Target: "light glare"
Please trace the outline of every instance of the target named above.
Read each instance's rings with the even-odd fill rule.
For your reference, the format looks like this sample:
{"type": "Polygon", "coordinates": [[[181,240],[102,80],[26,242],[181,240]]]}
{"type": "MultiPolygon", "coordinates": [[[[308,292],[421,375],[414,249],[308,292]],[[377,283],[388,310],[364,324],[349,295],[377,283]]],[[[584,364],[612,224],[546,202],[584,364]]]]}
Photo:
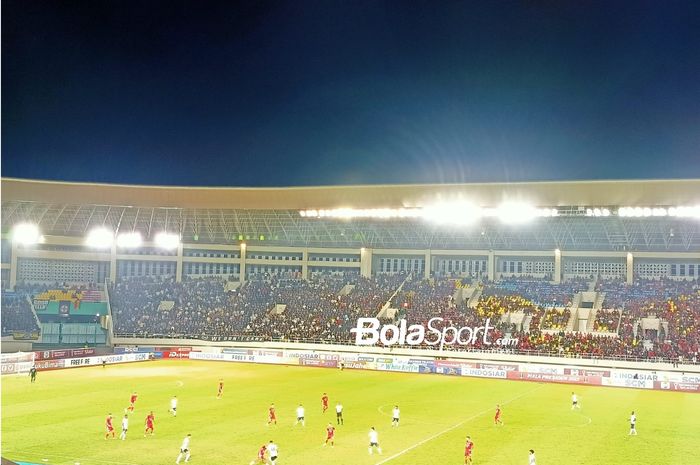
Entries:
{"type": "Polygon", "coordinates": [[[537,217],[538,213],[537,209],[530,205],[524,203],[506,202],[499,206],[497,210],[497,217],[503,222],[507,224],[522,224],[530,221],[537,217]]]}
{"type": "Polygon", "coordinates": [[[114,236],[112,232],[105,228],[94,228],[87,236],[85,242],[86,245],[93,248],[108,248],[112,246],[114,240],[114,236]]]}
{"type": "Polygon", "coordinates": [[[481,218],[482,214],[481,209],[471,204],[463,202],[452,202],[448,203],[443,203],[422,209],[421,217],[427,220],[440,224],[451,224],[462,225],[471,224],[481,218]]]}
{"type": "Polygon", "coordinates": [[[179,246],[180,242],[179,236],[176,234],[164,232],[159,232],[155,237],[155,242],[158,247],[171,250],[176,248],[179,246]]]}
{"type": "Polygon", "coordinates": [[[30,223],[21,223],[13,227],[12,234],[12,241],[24,245],[32,245],[37,243],[40,241],[41,237],[38,226],[30,223]]]}
{"type": "Polygon", "coordinates": [[[142,238],[139,232],[130,232],[128,233],[120,233],[117,238],[117,246],[121,248],[138,248],[142,243],[142,238]]]}

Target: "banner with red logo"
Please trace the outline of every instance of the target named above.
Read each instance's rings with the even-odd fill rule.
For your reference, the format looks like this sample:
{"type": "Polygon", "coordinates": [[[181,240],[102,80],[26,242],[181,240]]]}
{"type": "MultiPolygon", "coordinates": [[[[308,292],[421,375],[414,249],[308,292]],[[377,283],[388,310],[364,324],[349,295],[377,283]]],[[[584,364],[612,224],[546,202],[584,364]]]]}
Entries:
{"type": "Polygon", "coordinates": [[[176,359],[189,358],[189,354],[193,349],[190,347],[156,347],[156,353],[161,353],[161,358],[168,359],[176,359]]]}

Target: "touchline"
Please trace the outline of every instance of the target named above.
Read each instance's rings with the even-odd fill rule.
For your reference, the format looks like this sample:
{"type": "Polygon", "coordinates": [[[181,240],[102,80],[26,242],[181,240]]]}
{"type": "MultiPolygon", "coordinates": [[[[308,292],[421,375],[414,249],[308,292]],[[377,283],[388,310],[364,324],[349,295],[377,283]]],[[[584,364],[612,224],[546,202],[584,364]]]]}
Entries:
{"type": "MultiPolygon", "coordinates": [[[[373,345],[380,341],[384,346],[398,345],[419,345],[424,343],[431,346],[439,345],[439,351],[446,345],[473,345],[481,337],[485,346],[494,344],[489,338],[490,332],[496,328],[490,324],[490,318],[486,319],[484,326],[474,327],[465,326],[460,328],[449,326],[441,328],[434,327],[434,323],[445,321],[440,316],[428,320],[427,329],[422,325],[414,324],[409,326],[406,320],[402,319],[397,324],[390,324],[380,325],[380,320],[376,318],[359,318],[355,328],[350,330],[355,336],[355,345],[373,345]],[[452,335],[448,340],[447,335],[452,335]]],[[[495,341],[496,345],[517,345],[517,339],[499,338],[495,341]]]]}

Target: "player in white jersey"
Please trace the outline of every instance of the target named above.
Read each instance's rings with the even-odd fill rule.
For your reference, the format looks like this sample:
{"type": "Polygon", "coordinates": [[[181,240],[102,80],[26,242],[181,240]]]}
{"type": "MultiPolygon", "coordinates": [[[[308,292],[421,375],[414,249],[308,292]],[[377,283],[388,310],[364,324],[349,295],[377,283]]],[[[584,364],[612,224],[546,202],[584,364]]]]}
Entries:
{"type": "Polygon", "coordinates": [[[128,422],[129,424],[128,416],[125,414],[123,418],[121,423],[122,431],[120,435],[120,440],[125,440],[128,428],[128,422]]]}
{"type": "Polygon", "coordinates": [[[395,405],[392,411],[392,427],[399,427],[400,410],[398,406],[399,405],[395,405]]]}
{"type": "Polygon", "coordinates": [[[188,462],[190,458],[190,442],[191,434],[186,434],[188,435],[184,438],[180,448],[180,452],[176,460],[176,464],[179,464],[181,459],[184,454],[185,462],[188,462]]]}
{"type": "Polygon", "coordinates": [[[174,416],[178,415],[177,414],[177,407],[178,401],[177,396],[173,396],[170,402],[170,407],[169,412],[174,416]]]}
{"type": "Polygon", "coordinates": [[[630,417],[630,428],[629,435],[637,435],[636,426],[636,416],[634,411],[632,411],[630,417]]]}
{"type": "Polygon", "coordinates": [[[580,409],[581,408],[578,402],[578,397],[573,391],[572,393],[571,399],[572,401],[572,405],[571,410],[573,410],[576,408],[580,409]]]}
{"type": "Polygon", "coordinates": [[[378,433],[373,426],[371,429],[368,434],[369,438],[369,442],[368,453],[371,455],[373,452],[373,450],[375,447],[380,455],[382,452],[380,445],[379,447],[378,437],[378,433]]]}
{"type": "Polygon", "coordinates": [[[529,452],[529,465],[536,465],[536,459],[534,450],[530,449],[529,452]]]}
{"type": "Polygon", "coordinates": [[[270,439],[267,449],[269,456],[270,463],[271,465],[275,465],[275,463],[278,457],[278,446],[271,440],[270,439]]]}
{"type": "Polygon", "coordinates": [[[297,419],[295,423],[295,427],[298,423],[301,423],[303,427],[304,425],[305,427],[305,410],[301,403],[296,409],[296,413],[297,419]]]}
{"type": "Polygon", "coordinates": [[[338,425],[342,425],[344,424],[343,415],[343,407],[342,405],[339,401],[335,407],[336,411],[336,415],[337,423],[338,425]]]}

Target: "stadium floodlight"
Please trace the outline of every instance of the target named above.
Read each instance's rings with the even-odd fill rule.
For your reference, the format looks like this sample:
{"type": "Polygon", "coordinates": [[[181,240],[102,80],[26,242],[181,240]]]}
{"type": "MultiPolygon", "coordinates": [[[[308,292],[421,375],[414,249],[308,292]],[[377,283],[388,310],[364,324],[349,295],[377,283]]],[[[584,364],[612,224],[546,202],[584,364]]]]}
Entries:
{"type": "Polygon", "coordinates": [[[135,232],[130,232],[120,233],[117,238],[117,246],[121,248],[128,248],[132,249],[140,247],[142,243],[142,238],[139,232],[133,231],[135,232]]]}
{"type": "Polygon", "coordinates": [[[85,244],[90,247],[102,249],[111,247],[114,241],[114,236],[113,232],[103,227],[99,227],[90,231],[86,237],[85,244]]]}
{"type": "Polygon", "coordinates": [[[684,206],[672,207],[668,209],[668,216],[678,217],[695,218],[700,218],[700,205],[692,207],[684,206]]]}
{"type": "Polygon", "coordinates": [[[465,202],[447,202],[436,204],[422,209],[421,216],[425,219],[440,224],[449,224],[462,225],[471,224],[482,218],[482,209],[472,204],[465,202]]]}
{"type": "Polygon", "coordinates": [[[536,216],[541,217],[557,217],[559,216],[559,212],[557,208],[540,208],[536,209],[536,216]]]}
{"type": "Polygon", "coordinates": [[[21,223],[14,226],[12,230],[12,241],[24,245],[34,245],[41,241],[41,235],[37,225],[29,223],[21,223]]]}
{"type": "Polygon", "coordinates": [[[618,217],[631,217],[635,218],[644,217],[667,217],[700,218],[700,206],[673,206],[668,208],[660,207],[620,207],[617,212],[618,217]]]}
{"type": "Polygon", "coordinates": [[[157,246],[161,248],[170,250],[175,249],[180,245],[180,240],[179,235],[172,233],[168,233],[163,231],[156,234],[154,239],[157,246]]]}
{"type": "MultiPolygon", "coordinates": [[[[611,211],[607,208],[601,207],[591,207],[586,209],[586,216],[589,217],[607,217],[611,215],[611,211]]],[[[625,215],[619,212],[619,216],[623,216],[625,215]]]]}
{"type": "Polygon", "coordinates": [[[379,219],[402,218],[414,218],[420,216],[422,209],[414,208],[381,208],[365,209],[343,208],[335,208],[337,209],[305,210],[299,211],[299,216],[307,218],[324,218],[347,219],[362,218],[379,219]]]}
{"type": "Polygon", "coordinates": [[[522,224],[531,221],[540,215],[539,210],[529,204],[518,202],[505,202],[495,209],[494,213],[503,223],[510,224],[522,224]]]}

